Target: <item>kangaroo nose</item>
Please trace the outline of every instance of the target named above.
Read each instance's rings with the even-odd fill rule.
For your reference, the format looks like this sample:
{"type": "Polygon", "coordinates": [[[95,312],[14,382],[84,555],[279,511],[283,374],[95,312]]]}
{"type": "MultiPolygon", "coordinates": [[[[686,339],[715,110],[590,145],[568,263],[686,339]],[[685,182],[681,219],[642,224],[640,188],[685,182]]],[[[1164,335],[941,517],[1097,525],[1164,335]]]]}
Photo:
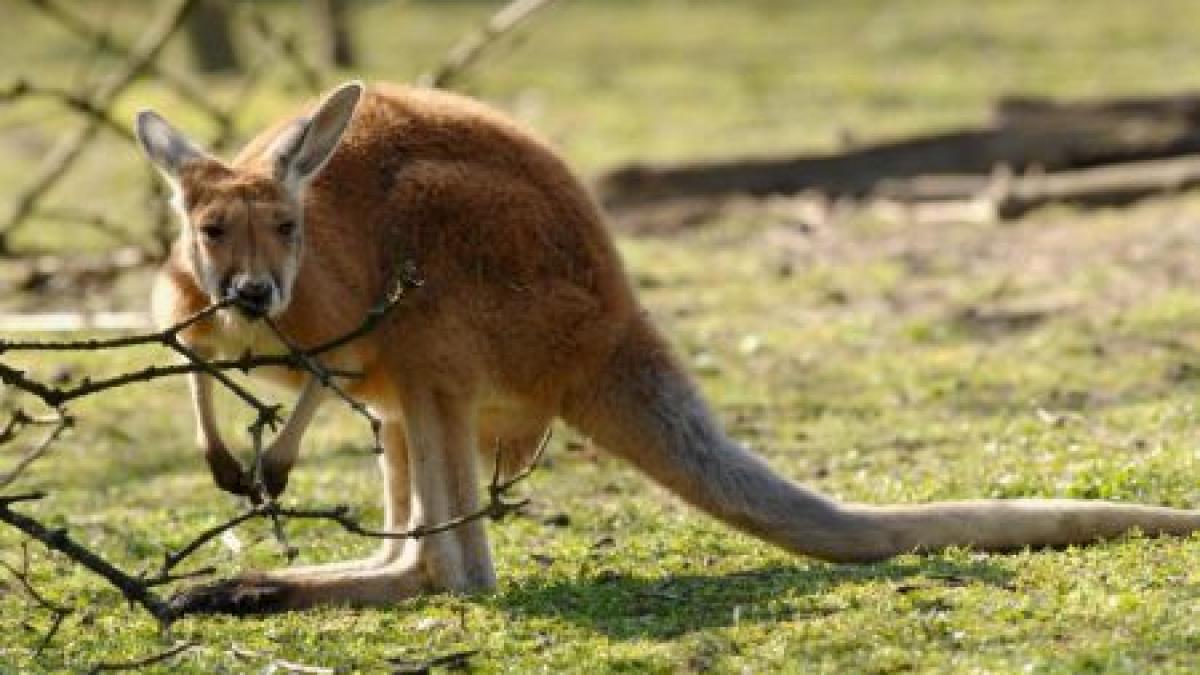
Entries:
{"type": "Polygon", "coordinates": [[[234,288],[234,293],[238,308],[251,317],[260,317],[266,314],[269,308],[273,292],[272,284],[266,281],[249,279],[237,283],[234,288]]]}

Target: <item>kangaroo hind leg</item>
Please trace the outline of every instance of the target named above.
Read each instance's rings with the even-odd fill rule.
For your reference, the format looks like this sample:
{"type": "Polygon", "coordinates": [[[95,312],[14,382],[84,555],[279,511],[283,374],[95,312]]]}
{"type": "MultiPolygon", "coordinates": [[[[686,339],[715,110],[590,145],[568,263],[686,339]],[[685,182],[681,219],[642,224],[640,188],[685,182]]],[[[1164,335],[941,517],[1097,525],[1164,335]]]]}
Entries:
{"type": "MultiPolygon", "coordinates": [[[[426,591],[471,591],[491,588],[496,581],[483,522],[477,521],[408,541],[379,564],[363,566],[320,566],[299,570],[252,574],[187,590],[172,601],[176,613],[217,613],[250,614],[301,609],[321,604],[388,605],[426,591]]],[[[404,397],[404,423],[390,422],[385,425],[385,449],[391,455],[398,447],[407,450],[407,462],[397,462],[385,472],[389,489],[388,520],[395,520],[406,511],[406,528],[433,527],[478,508],[478,486],[475,473],[475,428],[470,400],[426,390],[404,397]],[[408,509],[397,502],[407,492],[408,509]]]]}

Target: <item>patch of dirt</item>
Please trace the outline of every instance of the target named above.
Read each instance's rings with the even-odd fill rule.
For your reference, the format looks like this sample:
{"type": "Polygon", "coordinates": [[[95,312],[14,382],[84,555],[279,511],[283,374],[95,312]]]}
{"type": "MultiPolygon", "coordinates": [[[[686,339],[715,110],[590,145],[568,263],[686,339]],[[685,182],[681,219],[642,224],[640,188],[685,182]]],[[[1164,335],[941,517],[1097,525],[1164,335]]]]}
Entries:
{"type": "MultiPolygon", "coordinates": [[[[779,274],[810,268],[852,269],[895,268],[897,279],[880,297],[857,297],[844,289],[836,289],[836,305],[886,302],[888,312],[904,314],[942,313],[965,330],[984,333],[1028,330],[1045,319],[1064,314],[1106,310],[1104,314],[1135,305],[1154,292],[1200,288],[1200,197],[1188,194],[1148,201],[1129,208],[1101,210],[1044,209],[1017,221],[984,224],[881,222],[854,205],[824,202],[810,197],[726,201],[717,206],[711,221],[733,220],[758,222],[752,241],[766,250],[779,274]]],[[[669,231],[661,223],[654,232],[669,231]]]]}

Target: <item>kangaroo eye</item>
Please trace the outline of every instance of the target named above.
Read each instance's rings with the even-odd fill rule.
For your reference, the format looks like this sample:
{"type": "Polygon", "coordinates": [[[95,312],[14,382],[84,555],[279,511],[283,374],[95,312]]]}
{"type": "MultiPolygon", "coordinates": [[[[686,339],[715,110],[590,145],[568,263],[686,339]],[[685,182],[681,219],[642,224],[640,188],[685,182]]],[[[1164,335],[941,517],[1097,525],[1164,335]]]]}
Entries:
{"type": "Polygon", "coordinates": [[[286,237],[291,236],[294,232],[296,228],[295,222],[291,221],[286,221],[277,225],[277,230],[280,235],[286,237]]]}
{"type": "Polygon", "coordinates": [[[224,237],[226,232],[225,227],[219,224],[207,224],[200,227],[199,230],[206,239],[212,241],[217,241],[224,237]]]}

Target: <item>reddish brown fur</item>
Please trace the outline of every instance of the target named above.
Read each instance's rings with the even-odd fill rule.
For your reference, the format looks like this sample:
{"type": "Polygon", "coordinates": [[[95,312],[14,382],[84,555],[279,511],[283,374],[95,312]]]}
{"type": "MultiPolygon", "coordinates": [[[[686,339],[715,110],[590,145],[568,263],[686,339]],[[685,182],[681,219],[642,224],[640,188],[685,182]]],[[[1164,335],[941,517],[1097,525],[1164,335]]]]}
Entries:
{"type": "MultiPolygon", "coordinates": [[[[494,112],[466,99],[432,91],[379,87],[366,94],[337,153],[310,187],[305,201],[307,249],[290,306],[279,320],[299,344],[316,344],[354,329],[370,306],[382,298],[399,266],[411,259],[426,283],[418,297],[381,329],[355,344],[351,361],[372,373],[381,348],[406,363],[393,373],[464,383],[529,400],[554,415],[572,376],[610,351],[637,309],[597,210],[563,164],[543,145],[494,112]]],[[[265,153],[281,124],[253,140],[228,169],[204,165],[182,176],[190,222],[195,222],[231,193],[260,203],[280,200],[265,153]]],[[[183,251],[177,246],[163,276],[177,295],[170,308],[159,310],[161,322],[174,321],[211,303],[189,272],[183,251]]]]}
{"type": "MultiPolygon", "coordinates": [[[[683,497],[728,522],[792,550],[834,560],[863,560],[957,544],[999,549],[1087,541],[1139,527],[1149,532],[1187,532],[1200,525],[1196,512],[1065,501],[980,502],[888,508],[840,504],[781,479],[721,433],[701,398],[637,303],[600,214],[580,184],[551,150],[507,119],[468,98],[432,91],[377,85],[366,92],[336,153],[304,194],[306,247],[289,305],[278,321],[300,345],[312,345],[352,330],[410,260],[426,283],[377,330],[336,354],[333,363],[369,374],[349,387],[389,420],[385,430],[388,527],[422,524],[468,511],[477,502],[473,451],[498,441],[518,457],[530,452],[549,421],[561,416],[683,497]]],[[[487,588],[493,580],[483,528],[468,529],[387,548],[370,561],[291,572],[203,589],[182,599],[183,610],[245,610],[244,584],[267,586],[278,592],[262,609],[303,607],[320,602],[388,603],[421,590],[487,588]]],[[[289,205],[275,178],[274,142],[289,126],[286,120],[254,140],[228,167],[207,159],[180,173],[187,214],[194,225],[216,209],[230,220],[232,200],[261,202],[285,216],[289,205]]],[[[165,268],[156,289],[155,311],[161,323],[174,322],[210,303],[181,243],[165,268]]],[[[188,333],[187,339],[210,351],[235,346],[255,327],[240,321],[212,320],[188,333]]]]}

